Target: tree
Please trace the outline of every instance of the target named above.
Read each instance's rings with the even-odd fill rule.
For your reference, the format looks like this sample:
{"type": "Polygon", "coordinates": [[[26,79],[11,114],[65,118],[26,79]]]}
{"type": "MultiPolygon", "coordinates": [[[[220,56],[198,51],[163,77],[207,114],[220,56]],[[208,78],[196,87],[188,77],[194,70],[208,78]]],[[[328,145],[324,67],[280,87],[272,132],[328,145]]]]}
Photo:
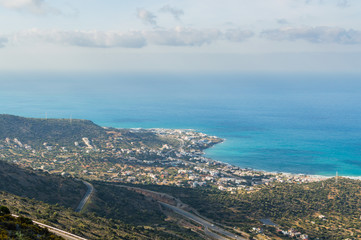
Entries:
{"type": "Polygon", "coordinates": [[[10,214],[10,210],[6,207],[4,206],[0,206],[0,216],[10,214]]]}

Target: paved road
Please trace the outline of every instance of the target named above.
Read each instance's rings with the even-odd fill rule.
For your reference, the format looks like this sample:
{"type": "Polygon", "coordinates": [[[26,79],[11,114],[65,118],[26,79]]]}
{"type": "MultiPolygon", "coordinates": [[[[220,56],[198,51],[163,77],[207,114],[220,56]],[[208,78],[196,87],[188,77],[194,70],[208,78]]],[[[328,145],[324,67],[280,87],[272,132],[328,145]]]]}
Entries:
{"type": "Polygon", "coordinates": [[[205,228],[205,232],[208,233],[214,238],[222,240],[229,239],[234,239],[247,240],[244,238],[229,232],[211,223],[204,219],[189,212],[183,210],[177,207],[176,207],[162,202],[158,202],[162,205],[185,217],[201,225],[205,228]],[[226,238],[222,236],[226,236],[228,238],[226,238]],[[215,234],[218,233],[222,235],[215,234]]]}
{"type": "Polygon", "coordinates": [[[88,182],[84,181],[82,181],[87,187],[88,188],[86,193],[76,209],[75,210],[76,212],[80,212],[84,207],[87,202],[92,194],[94,190],[94,189],[93,185],[88,182]]]}
{"type": "MultiPolygon", "coordinates": [[[[51,232],[68,240],[89,240],[81,237],[68,232],[62,230],[45,224],[32,220],[34,224],[36,224],[40,226],[41,227],[46,228],[51,232]]],[[[12,214],[13,217],[19,217],[19,216],[12,214]]]]}
{"type": "Polygon", "coordinates": [[[221,235],[215,233],[211,231],[206,227],[204,230],[204,231],[207,236],[213,238],[211,239],[224,240],[229,240],[229,238],[224,238],[226,237],[220,236],[221,235]]]}
{"type": "Polygon", "coordinates": [[[204,230],[207,235],[213,238],[219,240],[236,239],[243,240],[247,240],[244,238],[229,232],[217,226],[205,219],[201,217],[186,211],[178,207],[179,206],[183,205],[180,200],[175,198],[170,195],[163,193],[152,191],[146,189],[142,189],[137,187],[133,187],[124,185],[117,185],[109,184],[111,185],[125,188],[130,189],[138,190],[139,189],[146,192],[149,192],[165,196],[165,195],[172,199],[173,199],[177,202],[177,206],[174,206],[164,202],[156,199],[160,204],[183,216],[184,217],[193,221],[203,226],[205,230],[204,230]]]}
{"type": "MultiPolygon", "coordinates": [[[[86,239],[73,234],[59,229],[33,220],[33,224],[34,223],[44,228],[48,228],[49,231],[64,238],[68,240],[88,240],[86,239]]],[[[88,188],[87,191],[84,196],[80,202],[78,206],[75,210],[76,212],[80,212],[82,210],[92,194],[94,190],[94,189],[93,185],[88,182],[84,181],[82,181],[87,187],[88,188]]],[[[14,217],[18,217],[17,215],[13,215],[14,217]]]]}
{"type": "Polygon", "coordinates": [[[166,207],[188,219],[193,221],[203,226],[204,228],[204,232],[210,237],[214,239],[221,240],[227,240],[232,239],[241,240],[245,240],[247,239],[237,235],[236,235],[225,230],[224,229],[217,226],[207,220],[206,219],[186,211],[178,207],[179,206],[183,205],[181,201],[179,199],[175,198],[170,195],[164,193],[158,192],[153,191],[136,187],[126,186],[127,185],[122,185],[108,184],[114,186],[126,188],[129,190],[133,189],[136,190],[140,189],[140,190],[153,193],[158,194],[162,196],[167,196],[173,199],[177,202],[177,206],[174,206],[164,202],[156,199],[162,206],[166,207]]]}

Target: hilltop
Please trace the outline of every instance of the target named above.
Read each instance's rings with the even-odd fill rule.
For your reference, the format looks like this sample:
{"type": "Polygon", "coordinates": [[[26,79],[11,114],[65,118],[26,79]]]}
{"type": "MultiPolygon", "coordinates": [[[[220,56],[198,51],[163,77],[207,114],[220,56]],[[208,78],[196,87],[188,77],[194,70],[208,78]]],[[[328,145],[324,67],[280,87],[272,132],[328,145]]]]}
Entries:
{"type": "Polygon", "coordinates": [[[92,138],[100,138],[105,136],[106,134],[105,130],[101,127],[88,120],[80,120],[76,119],[72,120],[66,119],[45,119],[27,118],[4,114],[0,114],[0,139],[8,139],[12,140],[16,137],[22,144],[26,144],[35,147],[44,143],[53,144],[57,144],[65,146],[72,145],[77,141],[81,142],[83,137],[92,138]]]}

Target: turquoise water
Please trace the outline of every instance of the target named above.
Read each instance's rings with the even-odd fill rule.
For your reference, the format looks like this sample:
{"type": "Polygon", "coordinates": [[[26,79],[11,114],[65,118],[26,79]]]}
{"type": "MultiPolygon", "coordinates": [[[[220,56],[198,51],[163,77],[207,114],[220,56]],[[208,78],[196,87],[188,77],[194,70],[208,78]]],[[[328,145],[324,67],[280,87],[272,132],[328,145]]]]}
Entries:
{"type": "Polygon", "coordinates": [[[225,142],[206,151],[208,157],[240,166],[271,171],[328,175],[334,175],[337,170],[340,175],[361,176],[361,75],[339,74],[334,75],[322,74],[279,74],[275,73],[221,74],[121,74],[99,73],[95,74],[75,73],[64,74],[46,73],[0,73],[0,112],[30,117],[38,117],[71,118],[89,119],[102,126],[156,128],[191,128],[224,138],[225,142]]]}

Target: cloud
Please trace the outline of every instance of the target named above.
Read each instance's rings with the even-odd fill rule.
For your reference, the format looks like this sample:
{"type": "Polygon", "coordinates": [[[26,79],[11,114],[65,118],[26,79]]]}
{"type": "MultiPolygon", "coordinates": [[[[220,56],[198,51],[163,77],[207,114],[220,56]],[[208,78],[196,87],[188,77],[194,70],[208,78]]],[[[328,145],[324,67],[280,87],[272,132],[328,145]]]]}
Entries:
{"type": "Polygon", "coordinates": [[[315,2],[318,4],[335,4],[335,1],[337,6],[342,8],[347,7],[351,6],[350,5],[349,0],[336,0],[332,1],[328,0],[327,1],[321,0],[305,0],[306,5],[307,4],[311,4],[315,2]]]}
{"type": "Polygon", "coordinates": [[[137,17],[145,24],[151,25],[153,26],[157,26],[156,16],[152,13],[144,9],[137,9],[137,17]]]}
{"type": "Polygon", "coordinates": [[[224,34],[225,38],[230,41],[236,42],[240,42],[244,41],[249,38],[253,36],[254,34],[253,32],[249,30],[233,29],[228,29],[224,34]]]}
{"type": "Polygon", "coordinates": [[[0,37],[0,48],[6,47],[5,46],[5,45],[8,41],[8,38],[4,37],[0,37]]]}
{"type": "Polygon", "coordinates": [[[340,7],[344,8],[345,7],[349,7],[350,5],[348,0],[339,0],[337,5],[340,7]]]}
{"type": "Polygon", "coordinates": [[[277,23],[281,25],[290,23],[285,19],[283,18],[281,19],[277,19],[277,23]]]}
{"type": "Polygon", "coordinates": [[[174,18],[175,19],[179,21],[181,16],[184,15],[184,11],[180,9],[172,7],[168,5],[163,6],[160,10],[162,12],[166,13],[170,13],[174,18]]]}
{"type": "Polygon", "coordinates": [[[38,8],[42,8],[40,7],[44,4],[44,0],[1,0],[0,3],[3,6],[7,8],[11,8],[18,9],[31,7],[38,8]]]}
{"type": "Polygon", "coordinates": [[[263,31],[260,36],[272,40],[280,41],[285,40],[293,41],[298,40],[304,40],[313,43],[326,43],[349,44],[361,44],[361,31],[357,31],[352,29],[348,30],[343,28],[333,27],[289,27],[287,28],[275,29],[263,31]]]}
{"type": "Polygon", "coordinates": [[[45,30],[33,29],[20,32],[6,38],[0,38],[0,47],[4,47],[4,45],[8,40],[16,44],[21,44],[29,42],[43,42],[47,43],[82,47],[93,48],[141,48],[149,45],[172,46],[180,46],[199,47],[208,44],[210,44],[218,40],[223,40],[235,42],[241,42],[255,35],[250,30],[230,29],[226,31],[222,31],[218,29],[197,29],[181,27],[177,27],[173,29],[156,29],[149,31],[128,31],[124,32],[116,31],[73,31],[51,30],[45,30]]]}
{"type": "Polygon", "coordinates": [[[34,14],[40,14],[38,15],[50,13],[58,14],[62,13],[60,11],[51,7],[46,4],[44,0],[0,0],[0,5],[6,8],[22,11],[28,12],[34,14]]]}
{"type": "Polygon", "coordinates": [[[68,45],[84,47],[101,48],[112,48],[116,47],[131,48],[140,48],[146,46],[146,40],[143,35],[139,32],[134,31],[126,32],[118,32],[90,31],[59,31],[55,30],[51,31],[43,31],[35,29],[27,31],[18,34],[14,37],[18,41],[26,41],[30,39],[41,40],[50,43],[52,43],[68,45]]]}
{"type": "Polygon", "coordinates": [[[216,29],[198,30],[190,28],[176,27],[175,29],[165,30],[149,31],[145,33],[146,37],[150,43],[158,45],[177,46],[201,46],[205,44],[208,44],[220,38],[221,34],[222,35],[220,31],[216,29]]]}

